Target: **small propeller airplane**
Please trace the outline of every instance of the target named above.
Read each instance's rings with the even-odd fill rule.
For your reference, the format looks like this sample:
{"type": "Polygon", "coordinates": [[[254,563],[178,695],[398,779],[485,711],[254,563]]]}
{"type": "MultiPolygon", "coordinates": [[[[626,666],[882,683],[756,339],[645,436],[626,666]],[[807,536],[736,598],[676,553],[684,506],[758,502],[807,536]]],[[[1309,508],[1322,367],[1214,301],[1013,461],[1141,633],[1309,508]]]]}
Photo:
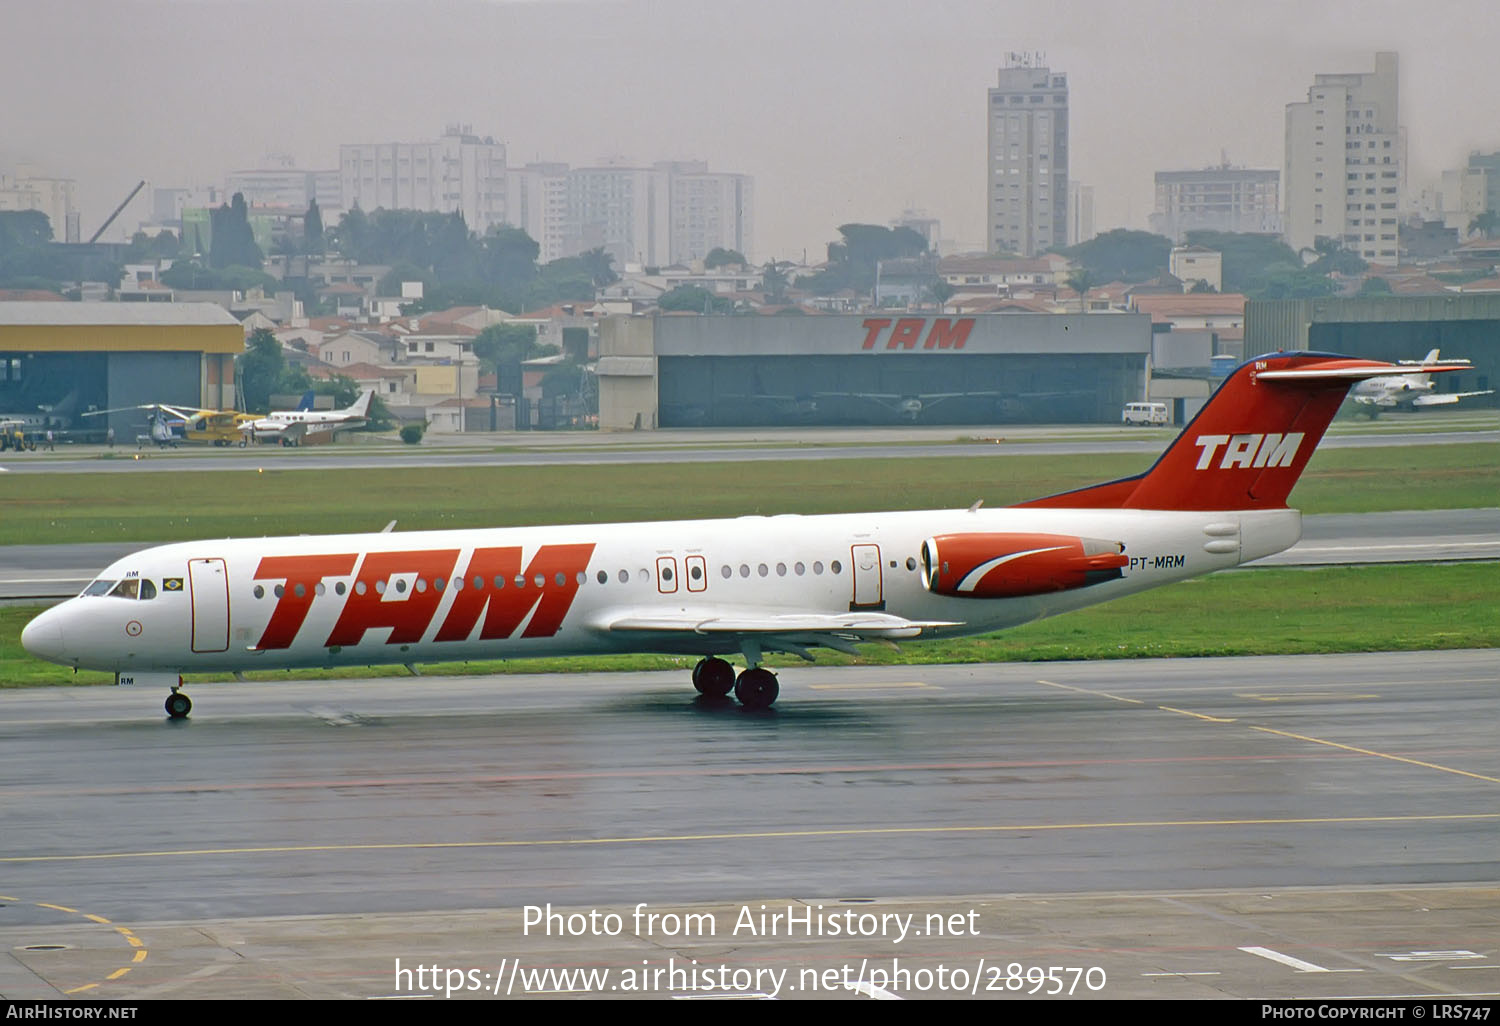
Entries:
{"type": "Polygon", "coordinates": [[[374,390],[366,390],[349,407],[328,411],[318,411],[311,408],[312,392],[305,393],[303,404],[293,411],[273,411],[264,417],[248,419],[238,427],[242,434],[240,445],[250,442],[279,442],[284,446],[297,446],[310,433],[333,433],[362,426],[367,422],[367,414],[374,395],[374,390]]]}

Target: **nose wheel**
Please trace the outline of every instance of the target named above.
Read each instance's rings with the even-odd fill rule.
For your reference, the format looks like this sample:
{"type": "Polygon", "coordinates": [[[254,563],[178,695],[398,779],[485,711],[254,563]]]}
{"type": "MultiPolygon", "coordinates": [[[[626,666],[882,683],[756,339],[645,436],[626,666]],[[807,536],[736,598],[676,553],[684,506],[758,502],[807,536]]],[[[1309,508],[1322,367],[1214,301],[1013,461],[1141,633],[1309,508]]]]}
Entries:
{"type": "Polygon", "coordinates": [[[168,715],[171,719],[185,719],[191,711],[192,703],[188,696],[174,689],[165,701],[165,708],[168,715]]]}

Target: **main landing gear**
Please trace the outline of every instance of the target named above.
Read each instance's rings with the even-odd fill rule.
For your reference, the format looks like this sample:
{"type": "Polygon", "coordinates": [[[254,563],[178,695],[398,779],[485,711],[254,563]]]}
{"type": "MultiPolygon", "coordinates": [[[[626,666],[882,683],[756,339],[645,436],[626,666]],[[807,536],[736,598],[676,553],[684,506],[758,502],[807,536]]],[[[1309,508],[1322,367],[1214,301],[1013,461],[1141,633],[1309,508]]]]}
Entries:
{"type": "Polygon", "coordinates": [[[190,698],[174,687],[165,702],[165,708],[169,717],[175,720],[184,719],[189,715],[192,705],[190,698]]]}
{"type": "Polygon", "coordinates": [[[731,690],[745,709],[765,709],[772,705],[780,693],[776,675],[765,668],[754,665],[742,672],[736,677],[732,666],[725,660],[715,657],[701,659],[692,672],[692,680],[695,688],[707,698],[724,698],[731,690]]]}

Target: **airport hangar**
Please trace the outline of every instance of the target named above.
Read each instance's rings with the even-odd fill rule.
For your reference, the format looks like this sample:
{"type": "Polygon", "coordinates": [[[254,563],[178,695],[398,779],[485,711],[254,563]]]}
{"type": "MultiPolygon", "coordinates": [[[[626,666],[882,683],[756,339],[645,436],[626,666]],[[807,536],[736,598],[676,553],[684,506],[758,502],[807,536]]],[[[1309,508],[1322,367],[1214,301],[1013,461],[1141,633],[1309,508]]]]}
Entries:
{"type": "Polygon", "coordinates": [[[601,323],[598,368],[600,428],[614,430],[712,426],[718,427],[883,424],[1119,423],[1123,405],[1150,394],[1152,323],[1145,314],[1056,314],[1010,313],[965,316],[881,314],[783,315],[671,315],[606,317],[601,323]]]}
{"type": "MultiPolygon", "coordinates": [[[[1329,298],[1277,301],[1249,300],[1244,314],[1246,356],[1278,351],[1309,350],[1391,361],[1420,360],[1433,348],[1440,349],[1440,357],[1470,360],[1474,369],[1435,377],[1439,392],[1466,392],[1500,387],[1500,293],[1451,294],[1398,297],[1329,298]]],[[[1458,408],[1500,408],[1499,394],[1466,398],[1458,408]]]]}
{"type": "Polygon", "coordinates": [[[100,435],[110,426],[122,442],[142,432],[146,411],[128,411],[80,421],[81,412],[160,402],[194,408],[233,409],[235,397],[234,358],[245,349],[243,326],[223,308],[210,303],[0,302],[0,415],[36,414],[41,406],[54,407],[51,417],[73,431],[100,435]]]}

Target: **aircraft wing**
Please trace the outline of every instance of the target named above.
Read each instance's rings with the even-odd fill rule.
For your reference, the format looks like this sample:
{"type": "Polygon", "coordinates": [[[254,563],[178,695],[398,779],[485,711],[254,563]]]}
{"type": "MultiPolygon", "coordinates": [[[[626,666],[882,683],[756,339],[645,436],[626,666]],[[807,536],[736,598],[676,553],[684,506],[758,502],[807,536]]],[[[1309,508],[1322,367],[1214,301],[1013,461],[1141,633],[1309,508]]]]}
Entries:
{"type": "Polygon", "coordinates": [[[687,610],[679,612],[624,611],[595,618],[594,627],[608,632],[634,635],[655,634],[668,638],[706,637],[755,643],[768,649],[788,651],[809,659],[808,648],[820,646],[853,653],[852,643],[861,641],[910,639],[920,636],[924,629],[962,626],[958,621],[918,621],[879,612],[852,612],[845,614],[787,613],[747,610],[733,611],[687,610]]]}

